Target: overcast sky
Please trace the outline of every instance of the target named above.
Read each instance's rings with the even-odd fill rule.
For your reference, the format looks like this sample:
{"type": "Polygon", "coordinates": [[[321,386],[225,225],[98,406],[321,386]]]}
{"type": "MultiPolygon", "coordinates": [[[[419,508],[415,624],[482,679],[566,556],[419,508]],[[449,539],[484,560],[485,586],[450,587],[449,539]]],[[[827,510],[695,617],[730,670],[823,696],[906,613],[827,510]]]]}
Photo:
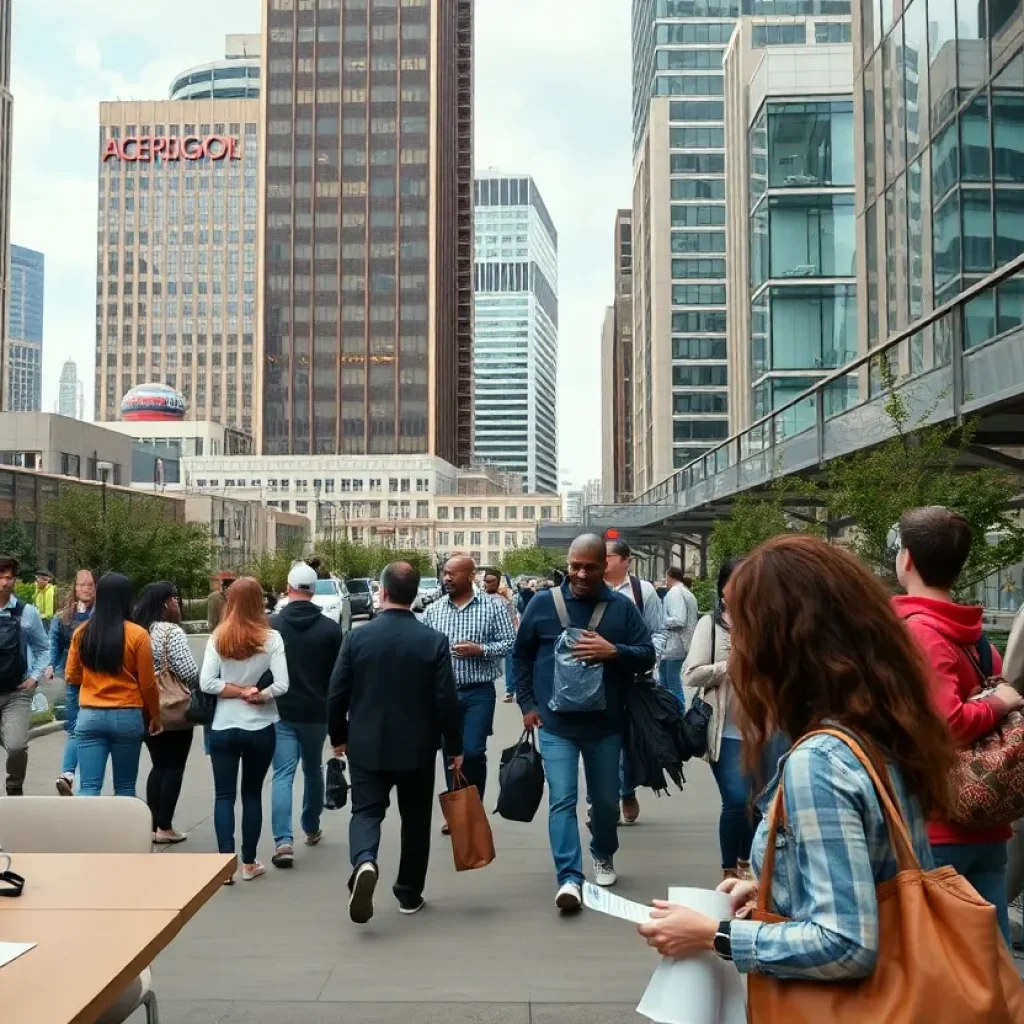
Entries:
{"type": "MultiPolygon", "coordinates": [[[[600,475],[599,376],[601,322],[613,288],[613,224],[616,209],[629,204],[631,175],[629,5],[623,0],[591,0],[585,5],[564,0],[476,0],[476,165],[481,170],[492,166],[534,176],[559,231],[560,368],[559,407],[561,475],[576,485],[600,475]]],[[[61,366],[66,358],[75,358],[85,383],[87,414],[91,411],[94,352],[95,241],[98,105],[101,100],[164,98],[173,75],[186,67],[222,56],[225,34],[260,30],[260,0],[14,0],[12,89],[14,94],[12,242],[46,253],[43,409],[54,409],[61,366]]]]}

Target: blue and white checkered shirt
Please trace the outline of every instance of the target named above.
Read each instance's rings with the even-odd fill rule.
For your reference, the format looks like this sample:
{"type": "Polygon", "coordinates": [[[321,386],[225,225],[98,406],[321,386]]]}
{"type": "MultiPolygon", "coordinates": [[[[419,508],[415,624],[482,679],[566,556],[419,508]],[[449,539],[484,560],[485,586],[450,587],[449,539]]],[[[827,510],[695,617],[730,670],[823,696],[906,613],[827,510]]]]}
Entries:
{"type": "Polygon", "coordinates": [[[476,643],[484,649],[484,655],[477,657],[459,657],[452,654],[452,666],[457,689],[492,683],[501,674],[501,660],[512,653],[515,642],[515,636],[509,612],[486,594],[474,593],[472,599],[461,608],[457,607],[448,594],[429,605],[424,616],[425,624],[447,636],[450,646],[465,642],[476,643]]]}
{"type": "MultiPolygon", "coordinates": [[[[846,744],[832,736],[815,736],[798,746],[783,762],[785,825],[777,834],[770,911],[792,920],[779,924],[736,920],[731,925],[732,954],[738,969],[783,978],[835,981],[862,978],[872,973],[878,955],[879,931],[876,886],[897,874],[897,863],[888,834],[885,817],[869,776],[846,744]]],[[[908,826],[916,855],[925,871],[934,867],[923,815],[915,798],[910,797],[897,770],[890,767],[890,779],[908,826]]],[[[767,818],[759,826],[752,848],[752,865],[759,874],[768,836],[767,818]]],[[[760,802],[766,814],[778,785],[775,779],[760,802]]]]}

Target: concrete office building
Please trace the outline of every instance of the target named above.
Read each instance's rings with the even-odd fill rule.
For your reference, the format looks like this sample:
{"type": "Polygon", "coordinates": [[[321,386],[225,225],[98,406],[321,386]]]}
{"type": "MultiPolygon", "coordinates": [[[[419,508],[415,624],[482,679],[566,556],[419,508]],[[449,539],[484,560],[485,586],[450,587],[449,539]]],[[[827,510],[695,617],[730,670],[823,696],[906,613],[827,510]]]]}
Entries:
{"type": "Polygon", "coordinates": [[[84,410],[84,386],[82,380],[78,377],[77,364],[72,360],[66,360],[63,366],[59,382],[58,412],[61,416],[81,420],[85,419],[84,410]]]}
{"type": "MultiPolygon", "coordinates": [[[[728,372],[729,433],[734,433],[808,389],[817,380],[857,356],[854,220],[854,167],[851,45],[831,40],[850,37],[850,18],[742,18],[737,25],[725,57],[727,166],[728,372]]],[[[815,409],[809,403],[796,406],[776,424],[776,434],[797,432],[814,422],[815,409]]],[[[845,406],[850,393],[842,385],[829,392],[827,415],[845,406]]]]}
{"type": "Polygon", "coordinates": [[[724,117],[722,60],[739,8],[739,0],[632,0],[634,180],[633,197],[634,492],[638,495],[727,436],[725,181],[724,117]]]}
{"type": "Polygon", "coordinates": [[[557,373],[558,351],[557,232],[533,178],[488,170],[475,181],[474,460],[520,474],[524,491],[557,493],[557,373]]]}
{"type": "MultiPolygon", "coordinates": [[[[252,434],[256,397],[254,365],[258,348],[257,303],[258,144],[259,102],[257,98],[219,98],[215,97],[102,103],[100,110],[99,201],[95,418],[100,421],[117,420],[123,395],[139,384],[159,381],[181,392],[187,402],[187,417],[200,421],[213,420],[252,434]]],[[[251,85],[252,58],[240,58],[237,63],[251,85]]]]}
{"type": "Polygon", "coordinates": [[[472,184],[472,0],[407,0],[378,3],[262,1],[266,82],[262,94],[263,154],[261,322],[264,335],[257,446],[266,454],[430,454],[462,466],[470,462],[473,442],[472,377],[473,199],[472,184]]]}
{"type": "Polygon", "coordinates": [[[4,410],[7,390],[6,385],[7,347],[8,330],[7,323],[8,291],[10,248],[10,213],[12,150],[12,113],[13,101],[10,87],[12,0],[0,0],[0,410],[4,410]]]}
{"type": "Polygon", "coordinates": [[[632,294],[633,283],[632,210],[617,211],[614,232],[614,302],[607,307],[602,329],[601,362],[602,400],[602,500],[608,503],[630,501],[633,491],[633,333],[632,294]]]}
{"type": "Polygon", "coordinates": [[[45,265],[44,253],[12,244],[10,251],[9,280],[8,284],[6,397],[4,409],[14,412],[39,412],[42,407],[42,365],[45,265]]]}
{"type": "MultiPolygon", "coordinates": [[[[855,116],[863,130],[855,133],[857,176],[856,198],[858,277],[866,282],[859,300],[864,343],[874,345],[950,300],[1024,252],[1024,13],[1019,3],[918,0],[902,5],[854,0],[855,116]]],[[[973,347],[1024,323],[1024,283],[1013,277],[995,288],[981,292],[965,309],[962,325],[948,319],[914,338],[903,353],[903,372],[918,372],[948,358],[951,330],[962,329],[965,348],[973,347]]]]}

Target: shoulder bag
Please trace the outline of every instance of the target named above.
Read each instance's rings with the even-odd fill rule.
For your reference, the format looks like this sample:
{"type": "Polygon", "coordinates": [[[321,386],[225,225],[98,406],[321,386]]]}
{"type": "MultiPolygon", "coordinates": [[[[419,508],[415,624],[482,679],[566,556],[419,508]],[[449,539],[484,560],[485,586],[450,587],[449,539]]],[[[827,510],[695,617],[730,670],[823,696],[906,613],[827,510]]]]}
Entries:
{"type": "MultiPolygon", "coordinates": [[[[705,691],[701,689],[693,697],[683,716],[682,727],[683,735],[692,758],[701,758],[707,754],[709,747],[708,736],[713,707],[702,698],[705,691]]],[[[711,623],[711,664],[715,661],[716,624],[712,614],[711,623]]]]}
{"type": "MultiPolygon", "coordinates": [[[[750,1024],[882,1024],[919,1024],[930,1021],[963,1024],[1016,1024],[1024,1019],[1024,987],[998,929],[995,909],[977,895],[971,886],[949,866],[926,872],[919,864],[906,823],[887,782],[879,759],[866,753],[860,742],[838,730],[820,729],[806,735],[830,735],[847,744],[870,777],[885,815],[889,836],[898,865],[898,875],[876,887],[878,910],[878,958],[873,974],[859,981],[784,980],[758,973],[748,975],[748,1013],[750,1024]]],[[[781,779],[768,816],[768,835],[754,920],[780,924],[787,919],[769,913],[777,836],[785,821],[784,787],[781,779]]]]}
{"type": "Polygon", "coordinates": [[[192,691],[176,674],[170,667],[169,650],[171,630],[165,629],[161,667],[154,673],[159,695],[160,712],[162,728],[166,730],[178,730],[190,728],[195,724],[187,716],[192,698],[192,691]]]}
{"type": "MultiPolygon", "coordinates": [[[[606,698],[603,663],[587,663],[574,658],[573,647],[583,631],[572,627],[564,596],[560,588],[551,589],[552,599],[563,631],[555,641],[552,692],[548,707],[553,711],[561,713],[593,712],[606,710],[606,698]]],[[[585,630],[596,631],[605,613],[607,602],[597,602],[585,630]]]]}

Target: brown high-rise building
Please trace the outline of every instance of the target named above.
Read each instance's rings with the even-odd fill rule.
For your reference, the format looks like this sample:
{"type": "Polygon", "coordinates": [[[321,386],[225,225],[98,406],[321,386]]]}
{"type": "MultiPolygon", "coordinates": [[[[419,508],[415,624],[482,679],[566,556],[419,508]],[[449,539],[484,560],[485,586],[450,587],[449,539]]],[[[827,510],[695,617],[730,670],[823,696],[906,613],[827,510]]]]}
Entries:
{"type": "Polygon", "coordinates": [[[10,263],[10,211],[12,144],[12,97],[10,89],[11,40],[11,16],[12,0],[0,0],[0,410],[4,409],[4,397],[6,393],[7,338],[8,332],[7,318],[10,263]]]}
{"type": "Polygon", "coordinates": [[[632,210],[622,209],[616,213],[614,245],[615,275],[615,302],[607,308],[602,337],[602,489],[604,500],[611,502],[629,501],[633,496],[633,324],[632,301],[633,266],[632,229],[632,210]]]}
{"type": "Polygon", "coordinates": [[[468,463],[472,452],[472,318],[473,228],[472,161],[472,0],[264,0],[261,235],[263,269],[258,302],[264,340],[256,435],[263,454],[345,454],[432,453],[458,465],[468,463]]]}

